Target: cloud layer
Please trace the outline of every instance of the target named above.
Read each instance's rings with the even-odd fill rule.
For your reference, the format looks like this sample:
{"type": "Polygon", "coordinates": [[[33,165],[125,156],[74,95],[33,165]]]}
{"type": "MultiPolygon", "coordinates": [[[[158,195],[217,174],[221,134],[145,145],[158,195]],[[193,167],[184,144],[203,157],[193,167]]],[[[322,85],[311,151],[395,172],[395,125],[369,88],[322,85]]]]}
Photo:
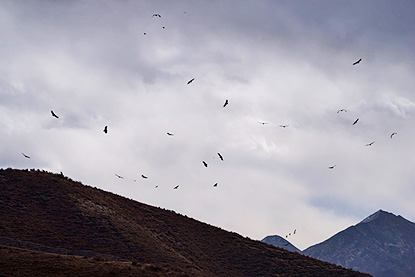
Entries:
{"type": "Polygon", "coordinates": [[[0,167],[39,168],[57,172],[62,171],[71,178],[153,205],[173,210],[256,239],[272,234],[284,235],[297,228],[297,234],[290,241],[301,249],[321,241],[381,208],[415,221],[414,195],[415,135],[414,127],[415,104],[413,76],[415,62],[412,46],[415,38],[414,5],[410,0],[393,3],[386,1],[330,1],[313,4],[306,1],[197,1],[44,1],[5,1],[0,4],[0,30],[2,37],[0,76],[0,167]],[[51,117],[51,109],[60,119],[51,117]],[[104,126],[108,126],[108,134],[103,133],[104,126]],[[220,160],[217,153],[222,153],[224,161],[220,160]],[[352,66],[361,57],[362,63],[352,66]],[[222,107],[227,98],[230,105],[222,107]],[[151,17],[156,12],[162,17],[151,17]]]}

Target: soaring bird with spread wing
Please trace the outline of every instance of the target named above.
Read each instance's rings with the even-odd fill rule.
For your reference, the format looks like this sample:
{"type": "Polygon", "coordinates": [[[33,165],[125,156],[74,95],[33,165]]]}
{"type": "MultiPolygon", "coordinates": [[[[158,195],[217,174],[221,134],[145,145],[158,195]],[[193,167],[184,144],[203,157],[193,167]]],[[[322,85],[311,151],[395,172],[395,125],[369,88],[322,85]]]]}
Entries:
{"type": "Polygon", "coordinates": [[[360,57],[360,59],[353,63],[353,65],[356,65],[360,63],[362,59],[360,57]]]}
{"type": "Polygon", "coordinates": [[[51,113],[53,117],[58,118],[59,118],[53,111],[52,109],[51,112],[51,113]]]}

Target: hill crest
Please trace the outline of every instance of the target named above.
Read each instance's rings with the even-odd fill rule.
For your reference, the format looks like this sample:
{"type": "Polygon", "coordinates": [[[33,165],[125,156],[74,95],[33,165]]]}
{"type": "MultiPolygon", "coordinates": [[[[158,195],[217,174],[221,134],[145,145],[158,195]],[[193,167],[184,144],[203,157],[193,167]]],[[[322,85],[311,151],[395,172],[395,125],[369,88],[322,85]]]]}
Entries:
{"type": "Polygon", "coordinates": [[[341,267],[245,238],[235,233],[226,231],[176,213],[137,202],[130,199],[76,182],[60,174],[55,174],[37,170],[0,169],[0,207],[0,236],[35,243],[49,247],[73,250],[82,250],[116,256],[129,261],[160,266],[168,266],[184,270],[188,275],[209,276],[236,276],[293,275],[324,276],[332,275],[341,276],[365,276],[363,274],[345,269],[341,267]]]}

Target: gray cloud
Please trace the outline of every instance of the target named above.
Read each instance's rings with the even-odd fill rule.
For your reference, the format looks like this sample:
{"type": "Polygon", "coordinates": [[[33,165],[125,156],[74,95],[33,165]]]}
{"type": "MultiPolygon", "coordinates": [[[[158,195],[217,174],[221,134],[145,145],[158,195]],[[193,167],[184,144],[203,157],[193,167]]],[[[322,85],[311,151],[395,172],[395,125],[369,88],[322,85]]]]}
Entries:
{"type": "Polygon", "coordinates": [[[0,4],[2,43],[0,73],[0,163],[1,167],[40,168],[63,173],[75,179],[153,205],[171,209],[259,240],[270,234],[284,234],[296,228],[299,232],[291,241],[301,249],[318,242],[381,208],[415,220],[413,201],[409,197],[413,191],[414,123],[415,99],[413,95],[413,4],[407,0],[396,3],[373,1],[330,1],[313,4],[308,2],[242,1],[157,1],[147,2],[109,1],[6,1],[0,4]],[[49,114],[52,109],[61,117],[57,120],[49,114]],[[355,67],[351,64],[359,58],[363,61],[355,67]],[[218,151],[225,157],[223,163],[217,156],[218,151]],[[21,151],[31,156],[30,160],[23,158],[21,151]],[[152,18],[153,13],[160,13],[162,18],[152,18]],[[224,100],[229,99],[229,105],[223,109],[224,100]],[[360,118],[358,124],[351,126],[355,118],[360,118]],[[116,178],[115,173],[124,176],[123,180],[116,178]],[[107,124],[108,134],[101,132],[107,124]],[[208,163],[208,168],[203,167],[202,160],[208,163]],[[370,148],[364,145],[375,140],[370,148]],[[336,113],[340,109],[348,109],[343,113],[336,113]],[[391,139],[391,132],[399,133],[391,139]]]}

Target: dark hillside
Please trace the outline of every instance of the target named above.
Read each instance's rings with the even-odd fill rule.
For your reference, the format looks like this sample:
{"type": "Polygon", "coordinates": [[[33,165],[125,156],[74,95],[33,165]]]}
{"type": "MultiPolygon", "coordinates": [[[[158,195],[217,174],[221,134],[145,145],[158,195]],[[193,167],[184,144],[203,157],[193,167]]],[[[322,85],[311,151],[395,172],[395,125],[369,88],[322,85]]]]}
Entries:
{"type": "Polygon", "coordinates": [[[190,274],[210,276],[263,276],[280,275],[325,276],[357,276],[364,275],[334,265],[245,238],[176,213],[147,205],[104,191],[81,184],[61,175],[32,170],[30,171],[8,169],[0,171],[0,236],[38,244],[53,248],[61,248],[73,251],[85,250],[114,256],[141,264],[152,264],[163,267],[178,268],[190,274]]]}
{"type": "Polygon", "coordinates": [[[182,270],[164,266],[164,267],[148,264],[141,264],[133,262],[119,262],[99,257],[91,258],[76,256],[68,256],[45,253],[23,249],[8,247],[0,245],[0,276],[69,276],[73,277],[84,276],[136,276],[145,277],[168,276],[197,276],[193,274],[189,274],[182,270]]]}

